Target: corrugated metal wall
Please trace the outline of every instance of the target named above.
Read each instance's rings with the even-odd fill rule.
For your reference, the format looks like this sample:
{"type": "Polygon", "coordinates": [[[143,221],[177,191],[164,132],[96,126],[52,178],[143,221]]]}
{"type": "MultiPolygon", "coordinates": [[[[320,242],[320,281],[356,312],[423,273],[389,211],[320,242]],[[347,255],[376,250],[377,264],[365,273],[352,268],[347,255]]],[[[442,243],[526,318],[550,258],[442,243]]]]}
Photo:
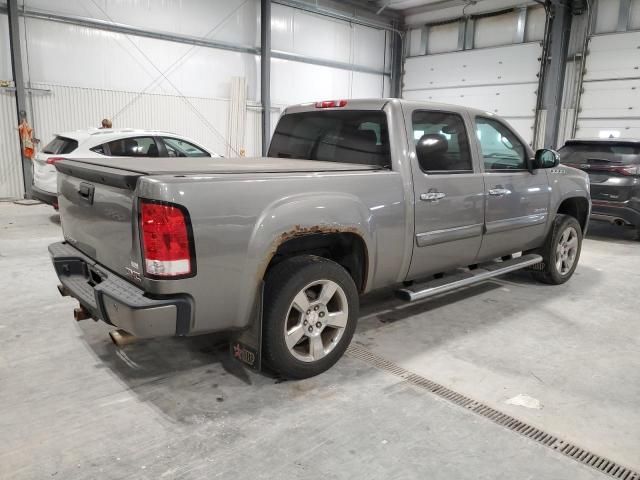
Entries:
{"type": "Polygon", "coordinates": [[[38,83],[32,85],[36,88],[49,91],[32,95],[33,117],[33,127],[41,139],[51,139],[55,133],[73,130],[99,127],[102,117],[111,118],[115,128],[148,128],[180,133],[188,136],[217,153],[225,156],[226,150],[229,100],[225,99],[194,97],[183,97],[172,95],[130,92],[89,88],[72,87],[38,83]]]}

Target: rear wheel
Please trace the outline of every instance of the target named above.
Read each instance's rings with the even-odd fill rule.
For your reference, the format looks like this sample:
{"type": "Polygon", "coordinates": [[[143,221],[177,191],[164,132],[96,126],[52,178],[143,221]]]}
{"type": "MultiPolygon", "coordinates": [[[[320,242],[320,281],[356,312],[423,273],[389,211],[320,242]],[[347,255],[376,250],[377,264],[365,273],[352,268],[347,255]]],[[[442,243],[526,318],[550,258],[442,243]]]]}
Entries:
{"type": "Polygon", "coordinates": [[[344,268],[331,260],[309,255],[291,258],[277,265],[268,273],[265,284],[265,298],[263,340],[264,362],[285,377],[298,379],[314,376],[330,368],[342,355],[351,341],[357,321],[359,299],[354,281],[344,268]]]}
{"type": "Polygon", "coordinates": [[[558,214],[550,231],[543,247],[539,251],[531,252],[540,254],[543,258],[540,271],[532,271],[534,278],[544,283],[558,285],[566,282],[573,274],[577,266],[580,256],[582,240],[582,231],[579,222],[573,217],[566,215],[558,214]]]}

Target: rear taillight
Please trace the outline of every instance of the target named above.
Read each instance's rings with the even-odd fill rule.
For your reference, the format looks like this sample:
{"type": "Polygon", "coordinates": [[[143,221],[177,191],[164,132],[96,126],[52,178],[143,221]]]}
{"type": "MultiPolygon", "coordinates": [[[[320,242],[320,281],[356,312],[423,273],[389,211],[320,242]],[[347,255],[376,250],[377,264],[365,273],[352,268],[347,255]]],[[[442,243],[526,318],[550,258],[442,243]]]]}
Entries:
{"type": "Polygon", "coordinates": [[[169,278],[192,276],[195,272],[195,261],[192,235],[188,213],[185,208],[175,205],[145,200],[140,201],[140,226],[142,250],[145,268],[145,275],[150,277],[169,278]]]}
{"type": "Polygon", "coordinates": [[[62,157],[49,157],[48,159],[47,157],[46,163],[50,165],[53,165],[59,161],[64,160],[64,158],[62,157]]]}
{"type": "Polygon", "coordinates": [[[320,101],[315,103],[315,107],[318,108],[326,108],[345,107],[347,104],[347,100],[327,100],[325,101],[320,101]]]}
{"type": "Polygon", "coordinates": [[[636,165],[632,166],[616,167],[613,170],[623,175],[629,176],[633,176],[640,175],[640,166],[636,165]]]}

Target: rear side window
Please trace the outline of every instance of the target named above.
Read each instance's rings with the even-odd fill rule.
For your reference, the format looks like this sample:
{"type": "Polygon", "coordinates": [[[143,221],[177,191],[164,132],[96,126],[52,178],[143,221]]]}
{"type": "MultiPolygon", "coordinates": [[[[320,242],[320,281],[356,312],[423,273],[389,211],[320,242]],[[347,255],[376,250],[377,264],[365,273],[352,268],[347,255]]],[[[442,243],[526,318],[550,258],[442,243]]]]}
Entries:
{"type": "Polygon", "coordinates": [[[106,144],[109,150],[111,156],[140,157],[158,157],[159,153],[158,147],[154,138],[152,137],[135,137],[131,138],[127,138],[111,141],[106,144]]]}
{"type": "Polygon", "coordinates": [[[211,155],[207,152],[191,143],[180,139],[169,137],[162,137],[169,157],[210,157],[211,155]]]}
{"type": "Polygon", "coordinates": [[[387,121],[385,113],[381,111],[345,111],[325,110],[290,114],[285,115],[280,119],[273,136],[268,155],[273,157],[361,164],[390,168],[391,164],[387,121]]]}
{"type": "Polygon", "coordinates": [[[48,154],[68,154],[73,152],[78,146],[78,141],[65,137],[57,136],[43,148],[42,152],[48,154]]]}
{"type": "Polygon", "coordinates": [[[415,111],[412,116],[413,137],[416,144],[416,152],[419,165],[424,172],[431,173],[465,173],[473,171],[468,138],[463,120],[459,115],[447,112],[423,111],[415,111]]]}
{"type": "Polygon", "coordinates": [[[640,145],[624,144],[609,144],[602,142],[582,142],[580,143],[568,143],[559,150],[562,162],[571,164],[594,163],[600,163],[633,164],[640,163],[640,145]]]}

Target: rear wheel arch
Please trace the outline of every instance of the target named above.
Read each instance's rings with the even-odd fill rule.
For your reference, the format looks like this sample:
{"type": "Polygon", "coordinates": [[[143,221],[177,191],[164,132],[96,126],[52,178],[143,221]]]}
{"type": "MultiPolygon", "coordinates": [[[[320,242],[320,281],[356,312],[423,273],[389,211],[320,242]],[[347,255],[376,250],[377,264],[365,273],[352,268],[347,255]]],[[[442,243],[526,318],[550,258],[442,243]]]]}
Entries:
{"type": "Polygon", "coordinates": [[[334,261],[345,269],[351,276],[360,294],[366,290],[369,268],[369,258],[367,245],[362,236],[351,231],[341,231],[323,232],[318,229],[309,229],[313,233],[306,233],[298,235],[293,235],[282,242],[275,249],[267,264],[264,274],[265,277],[271,269],[283,261],[296,256],[312,255],[334,261]]]}

